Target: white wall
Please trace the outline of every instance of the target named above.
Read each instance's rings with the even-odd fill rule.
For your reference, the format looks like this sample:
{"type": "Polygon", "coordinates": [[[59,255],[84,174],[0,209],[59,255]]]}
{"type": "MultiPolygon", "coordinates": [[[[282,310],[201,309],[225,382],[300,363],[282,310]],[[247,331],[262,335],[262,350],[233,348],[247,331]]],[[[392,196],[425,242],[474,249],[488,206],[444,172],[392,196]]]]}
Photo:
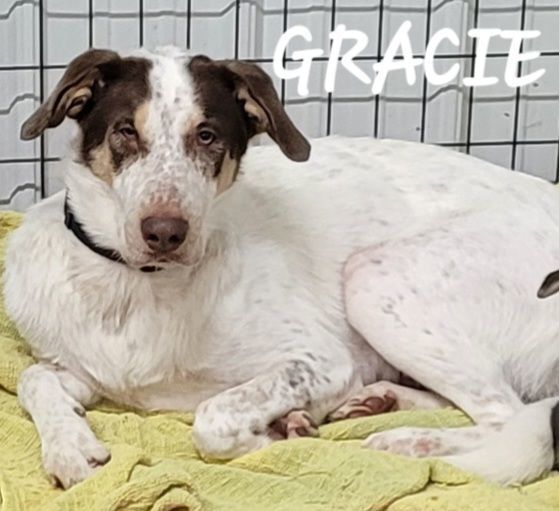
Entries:
{"type": "MultiPolygon", "coordinates": [[[[139,8],[143,3],[143,42],[147,47],[165,44],[186,45],[189,38],[193,52],[202,52],[214,57],[238,57],[264,60],[263,67],[271,72],[271,59],[276,42],[283,31],[285,0],[192,0],[189,23],[186,0],[43,0],[43,78],[45,95],[51,90],[69,60],[92,44],[98,47],[130,49],[141,44],[139,8]],[[238,42],[235,37],[237,14],[239,29],[238,42]],[[89,20],[90,2],[93,6],[93,19],[89,20]]],[[[373,135],[378,104],[378,136],[421,140],[421,125],[425,125],[424,140],[428,142],[464,144],[468,138],[470,90],[461,85],[462,76],[469,76],[471,46],[464,33],[473,25],[475,0],[432,0],[431,34],[442,27],[452,27],[461,37],[461,46],[442,45],[444,54],[458,56],[437,61],[442,70],[456,62],[462,64],[461,73],[455,83],[439,88],[424,85],[422,78],[412,87],[408,86],[401,72],[390,77],[379,100],[371,95],[370,86],[363,85],[343,71],[339,72],[331,107],[331,132],[352,135],[373,135]],[[424,118],[422,102],[425,93],[427,104],[424,118]]],[[[18,138],[19,126],[39,103],[41,77],[41,55],[39,29],[40,0],[0,0],[0,179],[0,208],[24,209],[41,197],[41,141],[21,142],[18,138]]],[[[559,0],[526,0],[526,28],[537,28],[544,34],[527,48],[557,54],[543,57],[534,64],[525,66],[523,72],[543,66],[548,72],[541,80],[521,91],[518,113],[516,168],[553,180],[557,172],[559,140],[559,0]],[[542,140],[550,143],[531,144],[542,140]]],[[[420,55],[425,49],[428,0],[384,0],[382,48],[378,50],[379,0],[337,0],[334,21],[365,32],[371,37],[365,53],[369,58],[358,63],[372,77],[372,64],[404,20],[413,21],[412,38],[415,51],[420,55]]],[[[512,166],[516,102],[516,92],[501,84],[475,91],[471,119],[471,153],[508,167],[512,166]]],[[[327,134],[328,96],[323,89],[326,62],[316,62],[313,68],[309,98],[298,97],[293,81],[284,85],[287,109],[298,125],[311,137],[327,134]]],[[[328,49],[328,35],[332,21],[332,0],[288,0],[287,26],[305,24],[313,34],[313,46],[328,49]]],[[[44,140],[44,187],[47,195],[62,187],[59,158],[64,153],[72,123],[66,121],[61,127],[47,134],[44,140]]],[[[479,26],[520,29],[522,0],[480,0],[479,26]]],[[[487,72],[503,77],[505,58],[491,58],[487,72]]],[[[496,41],[490,49],[494,52],[507,52],[504,42],[496,41]]]]}

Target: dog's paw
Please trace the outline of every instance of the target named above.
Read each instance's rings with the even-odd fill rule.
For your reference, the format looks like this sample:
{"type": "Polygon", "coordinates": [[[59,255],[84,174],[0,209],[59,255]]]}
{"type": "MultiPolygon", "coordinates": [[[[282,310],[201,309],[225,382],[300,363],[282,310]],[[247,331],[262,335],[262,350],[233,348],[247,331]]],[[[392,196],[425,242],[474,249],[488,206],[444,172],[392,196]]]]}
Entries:
{"type": "Polygon", "coordinates": [[[383,381],[363,388],[360,392],[353,396],[340,407],[328,415],[327,420],[331,422],[354,418],[376,415],[392,411],[395,407],[397,403],[397,397],[383,381]]]}
{"type": "Polygon", "coordinates": [[[196,411],[193,429],[193,439],[198,450],[204,455],[210,458],[221,459],[232,459],[264,447],[270,444],[272,440],[267,433],[267,424],[263,423],[261,415],[257,410],[245,410],[241,412],[235,411],[234,407],[221,400],[219,395],[202,403],[196,411]]]}
{"type": "Polygon", "coordinates": [[[399,428],[372,434],[363,442],[362,446],[374,450],[385,451],[410,457],[419,458],[439,455],[442,447],[441,439],[435,431],[419,431],[412,428],[399,428]]]}
{"type": "Polygon", "coordinates": [[[269,434],[271,438],[275,440],[290,439],[304,437],[319,437],[318,426],[308,412],[304,410],[293,410],[286,415],[272,422],[269,427],[269,434]]]}
{"type": "Polygon", "coordinates": [[[96,438],[84,418],[77,416],[68,419],[61,423],[51,425],[51,430],[42,437],[43,447],[43,465],[53,484],[66,489],[84,480],[109,461],[110,453],[96,438]]]}

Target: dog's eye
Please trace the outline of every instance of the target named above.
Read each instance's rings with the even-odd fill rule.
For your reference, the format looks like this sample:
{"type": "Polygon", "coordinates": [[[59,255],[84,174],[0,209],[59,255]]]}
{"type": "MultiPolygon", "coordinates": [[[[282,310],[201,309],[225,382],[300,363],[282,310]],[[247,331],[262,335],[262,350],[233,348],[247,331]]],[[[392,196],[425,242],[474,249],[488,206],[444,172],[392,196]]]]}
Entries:
{"type": "Polygon", "coordinates": [[[137,132],[133,126],[129,125],[124,125],[118,129],[119,133],[125,137],[131,139],[135,139],[137,136],[137,132]]]}
{"type": "Polygon", "coordinates": [[[216,136],[212,131],[205,129],[203,129],[198,132],[198,138],[201,144],[205,145],[209,145],[216,140],[216,136]]]}

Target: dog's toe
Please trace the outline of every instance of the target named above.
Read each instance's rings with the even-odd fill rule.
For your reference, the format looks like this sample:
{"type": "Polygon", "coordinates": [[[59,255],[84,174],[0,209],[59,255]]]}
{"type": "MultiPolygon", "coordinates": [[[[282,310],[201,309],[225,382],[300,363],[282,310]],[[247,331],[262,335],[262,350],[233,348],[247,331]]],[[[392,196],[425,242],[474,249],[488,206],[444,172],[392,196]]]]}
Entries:
{"type": "Polygon", "coordinates": [[[94,436],[92,432],[84,429],[83,431],[68,431],[53,436],[43,445],[43,464],[46,471],[54,485],[66,489],[86,479],[92,475],[110,460],[110,453],[94,436]]]}
{"type": "Polygon", "coordinates": [[[303,437],[317,437],[319,434],[317,425],[309,413],[305,410],[293,410],[283,417],[275,420],[269,427],[269,433],[272,438],[277,440],[298,438],[303,437]]]}
{"type": "MultiPolygon", "coordinates": [[[[110,459],[110,455],[105,451],[102,456],[89,452],[85,448],[66,444],[53,444],[50,451],[46,453],[43,458],[44,467],[54,485],[66,489],[86,479],[102,466],[110,459]]],[[[95,450],[101,451],[102,446],[95,450]]]]}
{"type": "Polygon", "coordinates": [[[308,412],[304,410],[294,410],[287,415],[286,436],[287,439],[302,437],[318,437],[319,433],[318,430],[318,426],[308,412]]]}

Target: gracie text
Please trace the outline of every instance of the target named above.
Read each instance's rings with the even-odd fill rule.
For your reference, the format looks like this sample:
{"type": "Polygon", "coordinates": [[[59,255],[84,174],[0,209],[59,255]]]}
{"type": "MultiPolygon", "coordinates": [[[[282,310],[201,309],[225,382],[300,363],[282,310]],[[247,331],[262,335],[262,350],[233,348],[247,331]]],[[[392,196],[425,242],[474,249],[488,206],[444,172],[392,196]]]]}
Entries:
{"type": "MultiPolygon", "coordinates": [[[[343,25],[339,25],[330,33],[331,47],[325,77],[324,86],[325,92],[333,92],[338,67],[342,66],[358,80],[366,84],[371,84],[373,94],[381,94],[389,73],[396,71],[404,71],[408,85],[413,85],[417,79],[417,67],[423,66],[426,80],[433,85],[440,86],[454,81],[460,72],[460,64],[455,63],[445,69],[441,69],[445,64],[439,61],[435,70],[435,56],[441,43],[446,40],[456,47],[460,47],[460,40],[457,34],[450,28],[441,29],[431,37],[426,49],[424,58],[415,58],[409,34],[413,24],[407,20],[400,27],[388,45],[381,61],[374,64],[369,75],[352,61],[365,49],[368,43],[368,36],[363,32],[356,30],[349,30],[343,25]],[[342,46],[345,41],[353,44],[349,50],[342,53],[342,46]]],[[[537,31],[476,28],[468,31],[468,37],[476,41],[476,58],[472,76],[463,78],[463,85],[471,87],[482,87],[496,84],[502,78],[509,87],[514,88],[525,86],[541,78],[546,73],[543,68],[519,77],[518,66],[521,62],[537,59],[541,54],[535,51],[523,53],[521,49],[524,40],[537,38],[541,33],[537,31]],[[502,38],[510,42],[504,77],[486,75],[487,56],[492,38],[502,38]]],[[[279,78],[286,80],[294,79],[298,80],[298,94],[305,97],[309,94],[308,86],[313,60],[323,55],[324,51],[319,48],[312,48],[312,35],[308,28],[301,26],[294,26],[285,32],[280,38],[276,46],[273,60],[274,72],[279,78]],[[293,51],[292,59],[300,64],[297,68],[286,67],[283,58],[288,44],[295,43],[300,44],[303,40],[308,48],[293,51]]]]}

